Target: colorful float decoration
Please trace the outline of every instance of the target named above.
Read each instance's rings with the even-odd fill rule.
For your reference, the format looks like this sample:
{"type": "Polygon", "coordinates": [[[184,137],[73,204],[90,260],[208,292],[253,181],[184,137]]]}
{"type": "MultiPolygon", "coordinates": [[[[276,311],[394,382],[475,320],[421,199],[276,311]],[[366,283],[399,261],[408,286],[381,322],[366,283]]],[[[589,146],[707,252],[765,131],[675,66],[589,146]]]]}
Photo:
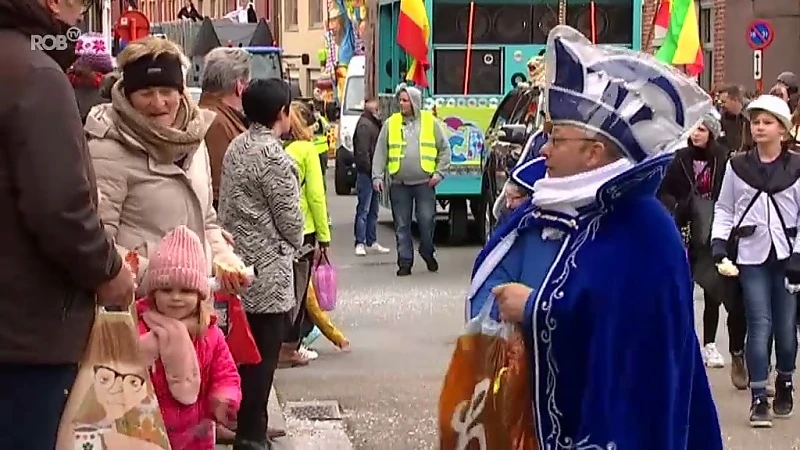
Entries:
{"type": "Polygon", "coordinates": [[[318,54],[319,58],[325,57],[324,63],[320,61],[326,74],[334,81],[334,96],[336,99],[343,90],[349,62],[353,56],[365,54],[365,47],[363,37],[365,32],[367,12],[364,0],[327,0],[327,24],[324,36],[324,47],[318,54]]]}

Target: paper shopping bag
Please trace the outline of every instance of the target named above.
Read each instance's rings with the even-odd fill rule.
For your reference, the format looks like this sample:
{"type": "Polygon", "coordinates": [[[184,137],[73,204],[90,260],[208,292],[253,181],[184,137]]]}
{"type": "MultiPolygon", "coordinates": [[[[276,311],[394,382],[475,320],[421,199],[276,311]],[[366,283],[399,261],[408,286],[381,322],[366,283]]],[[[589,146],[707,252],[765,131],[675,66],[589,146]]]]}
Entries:
{"type": "Polygon", "coordinates": [[[101,309],[95,320],[84,357],[81,363],[76,380],[69,395],[59,428],[57,450],[171,450],[163,421],[147,368],[140,360],[135,316],[131,311],[108,312],[101,309]]]}
{"type": "Polygon", "coordinates": [[[440,450],[538,450],[534,427],[530,387],[529,365],[522,336],[515,325],[497,322],[490,317],[493,299],[488,301],[478,316],[469,322],[457,342],[445,379],[439,403],[440,450]]]}

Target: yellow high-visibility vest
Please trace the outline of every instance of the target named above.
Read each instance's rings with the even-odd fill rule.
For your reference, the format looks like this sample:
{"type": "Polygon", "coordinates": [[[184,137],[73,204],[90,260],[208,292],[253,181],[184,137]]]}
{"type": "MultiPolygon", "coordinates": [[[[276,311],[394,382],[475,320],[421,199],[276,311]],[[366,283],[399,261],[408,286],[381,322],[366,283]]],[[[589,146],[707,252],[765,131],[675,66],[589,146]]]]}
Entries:
{"type": "Polygon", "coordinates": [[[325,153],[329,151],[329,147],[328,131],[330,127],[327,121],[323,116],[319,116],[317,122],[317,128],[314,139],[314,144],[316,149],[319,154],[325,153]]]}
{"type": "MultiPolygon", "coordinates": [[[[425,173],[434,174],[436,167],[436,161],[438,154],[436,147],[436,138],[435,134],[436,118],[430,111],[421,111],[420,120],[419,151],[421,168],[425,173]]],[[[396,113],[388,118],[388,135],[387,139],[388,153],[388,157],[387,170],[389,174],[395,174],[399,171],[401,161],[405,156],[406,143],[403,131],[403,119],[401,113],[396,113]]]]}

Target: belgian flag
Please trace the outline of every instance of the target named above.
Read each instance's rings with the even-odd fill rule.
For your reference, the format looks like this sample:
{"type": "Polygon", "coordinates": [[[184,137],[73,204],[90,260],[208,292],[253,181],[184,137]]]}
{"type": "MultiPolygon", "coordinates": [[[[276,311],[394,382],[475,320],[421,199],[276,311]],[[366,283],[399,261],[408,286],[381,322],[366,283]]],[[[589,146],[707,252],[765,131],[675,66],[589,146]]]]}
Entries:
{"type": "Polygon", "coordinates": [[[407,80],[420,87],[428,87],[427,71],[430,67],[430,62],[428,57],[430,34],[430,27],[425,6],[424,0],[401,0],[398,22],[397,41],[399,45],[407,54],[412,62],[407,75],[407,80]]]}

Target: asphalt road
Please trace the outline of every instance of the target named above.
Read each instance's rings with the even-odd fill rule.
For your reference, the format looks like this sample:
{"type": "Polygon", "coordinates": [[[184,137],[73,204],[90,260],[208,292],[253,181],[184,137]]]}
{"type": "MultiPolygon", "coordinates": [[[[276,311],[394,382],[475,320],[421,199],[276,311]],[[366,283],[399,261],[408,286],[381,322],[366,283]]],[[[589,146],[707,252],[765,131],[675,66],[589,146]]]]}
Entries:
{"type": "MultiPolygon", "coordinates": [[[[388,212],[382,210],[378,233],[381,244],[393,249],[391,254],[359,258],[353,255],[353,219],[356,197],[338,197],[331,194],[329,202],[333,225],[332,259],[339,271],[339,304],[332,317],[351,341],[352,353],[340,353],[322,337],[315,345],[321,356],[307,367],[279,370],[275,386],[281,401],[320,400],[337,400],[341,406],[347,431],[356,450],[414,450],[437,448],[437,404],[443,376],[463,323],[464,297],[472,264],[479,247],[475,245],[460,247],[438,246],[439,274],[428,273],[422,260],[416,261],[412,277],[396,278],[394,237],[388,212]]],[[[753,430],[747,425],[749,393],[734,390],[726,368],[709,370],[728,450],[800,450],[799,419],[776,421],[772,430],[753,430]]],[[[720,349],[728,348],[722,312],[718,343],[720,349]]],[[[696,294],[698,329],[703,300],[696,294]]]]}

